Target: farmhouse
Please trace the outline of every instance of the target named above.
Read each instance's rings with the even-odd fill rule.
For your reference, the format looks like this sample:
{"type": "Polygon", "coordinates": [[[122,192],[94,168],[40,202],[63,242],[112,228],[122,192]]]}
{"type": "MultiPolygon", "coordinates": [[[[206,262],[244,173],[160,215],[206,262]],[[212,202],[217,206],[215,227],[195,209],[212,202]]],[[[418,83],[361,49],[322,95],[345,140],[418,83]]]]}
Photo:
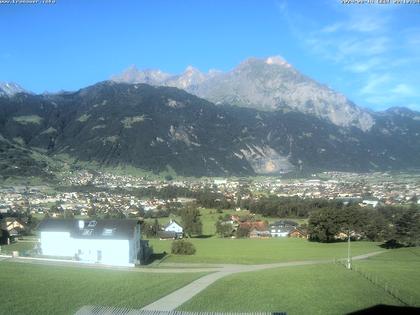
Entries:
{"type": "Polygon", "coordinates": [[[148,246],[148,241],[141,240],[140,227],[140,221],[136,220],[79,220],[57,219],[46,219],[41,222],[39,227],[40,235],[41,252],[43,255],[54,256],[69,257],[81,262],[97,263],[120,266],[132,266],[145,263],[151,254],[151,250],[148,246]]]}
{"type": "Polygon", "coordinates": [[[159,231],[158,236],[162,239],[175,239],[182,238],[183,236],[183,228],[179,223],[174,220],[171,220],[164,228],[163,226],[163,231],[159,231]]]}

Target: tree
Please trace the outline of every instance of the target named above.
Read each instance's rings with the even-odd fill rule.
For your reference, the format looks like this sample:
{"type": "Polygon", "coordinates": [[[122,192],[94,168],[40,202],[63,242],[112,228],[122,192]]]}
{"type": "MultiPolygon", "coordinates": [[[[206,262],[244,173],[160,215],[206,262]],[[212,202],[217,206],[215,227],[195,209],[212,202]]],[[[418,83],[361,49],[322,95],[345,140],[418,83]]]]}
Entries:
{"type": "Polygon", "coordinates": [[[418,209],[414,206],[413,206],[408,209],[404,211],[400,217],[397,220],[395,224],[395,237],[398,242],[404,245],[409,246],[416,246],[420,245],[420,213],[418,209]]]}
{"type": "Polygon", "coordinates": [[[220,237],[229,237],[231,236],[233,231],[233,227],[231,223],[219,217],[219,219],[216,223],[216,233],[219,234],[220,237]]]}
{"type": "Polygon", "coordinates": [[[196,208],[188,207],[190,208],[184,208],[180,213],[184,231],[188,236],[195,235],[201,235],[202,233],[202,223],[200,217],[200,213],[198,209],[196,208]]]}
{"type": "Polygon", "coordinates": [[[391,235],[390,225],[387,221],[384,215],[376,209],[373,209],[368,212],[368,216],[367,223],[365,227],[365,235],[369,240],[376,241],[384,241],[389,239],[391,235]]]}
{"type": "Polygon", "coordinates": [[[336,209],[330,208],[325,208],[311,213],[308,223],[308,227],[309,239],[314,241],[325,242],[331,242],[335,240],[335,237],[339,231],[340,227],[340,221],[337,217],[336,213],[336,209]]]}
{"type": "Polygon", "coordinates": [[[236,237],[238,238],[242,238],[249,237],[250,232],[250,228],[247,226],[239,226],[236,232],[236,237]]]}
{"type": "Polygon", "coordinates": [[[348,206],[342,206],[339,208],[330,207],[322,208],[317,211],[312,212],[309,218],[308,227],[309,239],[314,241],[325,242],[332,242],[336,240],[337,234],[342,233],[346,234],[347,236],[357,234],[362,235],[360,236],[366,235],[368,221],[368,212],[356,205],[350,205],[348,206]]]}
{"type": "Polygon", "coordinates": [[[347,234],[347,236],[354,234],[352,233],[362,234],[365,232],[365,228],[368,221],[368,211],[367,211],[356,205],[350,205],[342,208],[341,210],[337,211],[338,221],[340,221],[340,232],[343,232],[347,234]]]}
{"type": "Polygon", "coordinates": [[[157,218],[155,218],[152,228],[152,232],[153,236],[157,236],[159,231],[160,231],[160,226],[157,218]]]}
{"type": "Polygon", "coordinates": [[[67,208],[64,212],[64,218],[69,219],[70,219],[74,218],[74,214],[72,210],[68,209],[67,208]]]}
{"type": "Polygon", "coordinates": [[[172,254],[181,255],[191,255],[195,254],[196,250],[193,244],[190,242],[183,240],[176,240],[172,242],[171,247],[171,252],[172,254]]]}
{"type": "Polygon", "coordinates": [[[87,214],[89,218],[96,218],[97,216],[96,208],[93,204],[88,210],[87,214]]]}

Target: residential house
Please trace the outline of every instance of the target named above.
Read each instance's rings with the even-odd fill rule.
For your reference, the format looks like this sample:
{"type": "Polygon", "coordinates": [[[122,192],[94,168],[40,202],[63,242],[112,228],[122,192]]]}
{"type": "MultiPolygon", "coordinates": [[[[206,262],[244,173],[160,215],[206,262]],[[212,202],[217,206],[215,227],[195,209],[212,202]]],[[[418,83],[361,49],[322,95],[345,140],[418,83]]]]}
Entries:
{"type": "Polygon", "coordinates": [[[251,230],[250,233],[249,237],[252,238],[270,238],[271,236],[270,231],[266,229],[264,230],[259,230],[255,228],[251,230]]]}
{"type": "Polygon", "coordinates": [[[372,206],[370,207],[376,208],[378,206],[379,202],[378,200],[363,200],[361,204],[358,204],[363,207],[368,206],[372,206]]]}
{"type": "Polygon", "coordinates": [[[294,238],[303,238],[307,239],[308,237],[308,235],[306,231],[300,228],[296,227],[288,234],[289,237],[294,238]]]}
{"type": "Polygon", "coordinates": [[[163,231],[159,231],[158,236],[162,239],[175,239],[182,238],[183,236],[183,228],[178,222],[174,220],[170,220],[170,221],[167,225],[163,227],[163,231]]]}
{"type": "Polygon", "coordinates": [[[290,220],[281,220],[269,225],[269,230],[272,237],[287,237],[298,225],[299,224],[295,222],[290,220]]]}
{"type": "Polygon", "coordinates": [[[124,266],[133,266],[136,264],[144,264],[148,259],[151,254],[151,250],[148,245],[148,241],[141,240],[140,225],[140,221],[136,220],[119,219],[113,220],[92,220],[46,219],[39,224],[41,254],[51,256],[58,256],[72,258],[80,262],[97,263],[109,265],[124,266]]]}
{"type": "Polygon", "coordinates": [[[250,232],[249,237],[252,238],[266,238],[270,236],[268,231],[266,222],[259,220],[255,221],[250,221],[240,222],[239,224],[239,228],[244,228],[249,230],[250,232]]]}
{"type": "Polygon", "coordinates": [[[25,224],[17,218],[7,217],[2,220],[0,224],[0,228],[3,232],[2,235],[3,243],[5,244],[9,244],[12,242],[24,232],[26,228],[25,224]]]}

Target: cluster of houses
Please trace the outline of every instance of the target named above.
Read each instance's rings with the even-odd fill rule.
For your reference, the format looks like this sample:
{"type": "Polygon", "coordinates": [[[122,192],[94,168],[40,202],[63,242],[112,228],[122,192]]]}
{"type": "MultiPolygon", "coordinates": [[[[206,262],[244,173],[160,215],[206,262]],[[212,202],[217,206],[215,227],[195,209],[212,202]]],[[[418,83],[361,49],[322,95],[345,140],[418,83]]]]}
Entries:
{"type": "Polygon", "coordinates": [[[231,216],[234,226],[244,228],[249,230],[249,238],[267,238],[274,237],[272,238],[282,237],[309,238],[305,230],[301,228],[299,228],[299,224],[293,221],[289,220],[282,220],[269,224],[267,222],[259,220],[253,221],[245,221],[241,222],[239,216],[231,216]]]}
{"type": "MultiPolygon", "coordinates": [[[[249,231],[249,238],[260,238],[283,237],[304,238],[308,238],[308,234],[304,229],[300,228],[298,223],[290,220],[282,220],[269,224],[265,221],[259,220],[242,220],[238,215],[231,215],[230,220],[226,222],[231,224],[235,232],[238,228],[243,228],[249,231]]],[[[157,232],[160,239],[179,239],[184,237],[184,230],[182,225],[175,220],[170,220],[169,223],[162,227],[161,231],[157,232]]]]}
{"type": "Polygon", "coordinates": [[[307,232],[303,228],[299,227],[299,224],[291,220],[281,220],[274,222],[270,224],[266,221],[252,219],[242,218],[237,215],[231,215],[229,220],[225,221],[224,220],[224,224],[231,224],[233,229],[233,234],[240,229],[250,232],[247,234],[251,238],[291,237],[298,238],[308,238],[307,232]]]}

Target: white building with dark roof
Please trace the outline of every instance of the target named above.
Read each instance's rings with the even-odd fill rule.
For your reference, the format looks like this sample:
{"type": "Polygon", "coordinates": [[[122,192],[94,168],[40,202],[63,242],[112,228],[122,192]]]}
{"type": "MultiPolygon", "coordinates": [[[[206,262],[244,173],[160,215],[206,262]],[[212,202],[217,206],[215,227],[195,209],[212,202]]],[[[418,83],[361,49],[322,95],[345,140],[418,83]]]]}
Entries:
{"type": "Polygon", "coordinates": [[[79,220],[56,219],[46,219],[39,225],[40,235],[41,253],[48,256],[65,257],[74,259],[81,262],[96,263],[119,266],[133,266],[137,264],[145,263],[150,255],[151,251],[148,246],[148,241],[141,240],[140,227],[140,222],[136,220],[79,220]]]}

